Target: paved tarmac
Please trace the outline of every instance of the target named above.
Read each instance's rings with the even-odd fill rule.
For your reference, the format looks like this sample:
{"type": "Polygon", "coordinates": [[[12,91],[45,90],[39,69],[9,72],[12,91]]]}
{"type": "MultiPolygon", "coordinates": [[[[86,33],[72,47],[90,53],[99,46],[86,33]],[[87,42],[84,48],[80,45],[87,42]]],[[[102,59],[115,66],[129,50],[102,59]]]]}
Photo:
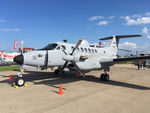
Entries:
{"type": "Polygon", "coordinates": [[[150,111],[150,69],[145,69],[137,70],[137,67],[130,65],[116,65],[112,67],[110,73],[109,71],[110,77],[110,81],[106,82],[99,81],[99,75],[104,71],[94,71],[87,73],[85,78],[79,77],[81,78],[76,78],[76,73],[68,72],[64,75],[57,77],[51,72],[45,71],[46,72],[41,71],[37,72],[31,71],[33,72],[26,72],[24,76],[27,82],[28,87],[21,87],[16,89],[11,86],[11,82],[8,81],[9,77],[9,74],[12,74],[14,79],[17,72],[13,71],[4,72],[0,72],[0,113],[149,113],[150,111]],[[59,87],[60,82],[62,84],[64,95],[58,95],[59,87]]]}

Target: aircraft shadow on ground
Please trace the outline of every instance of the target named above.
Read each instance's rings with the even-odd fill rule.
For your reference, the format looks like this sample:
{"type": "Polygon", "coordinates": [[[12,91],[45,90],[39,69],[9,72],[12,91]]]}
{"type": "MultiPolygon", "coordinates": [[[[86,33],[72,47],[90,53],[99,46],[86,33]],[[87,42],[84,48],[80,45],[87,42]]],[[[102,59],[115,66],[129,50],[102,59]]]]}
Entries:
{"type": "MultiPolygon", "coordinates": [[[[127,83],[119,81],[112,80],[106,81],[100,81],[99,77],[95,77],[94,75],[88,75],[85,77],[76,78],[76,73],[72,72],[67,72],[64,74],[57,76],[53,74],[55,73],[51,72],[35,72],[31,71],[33,72],[28,72],[28,74],[25,74],[24,77],[26,81],[28,81],[32,82],[36,85],[42,84],[50,86],[57,88],[60,88],[57,86],[61,83],[63,84],[70,83],[78,81],[83,80],[83,81],[94,82],[106,85],[118,86],[123,87],[136,89],[141,90],[149,90],[150,88],[150,87],[142,86],[143,85],[138,85],[130,83],[127,83]],[[37,81],[38,80],[40,81],[37,81]]],[[[7,83],[9,84],[13,83],[8,81],[9,77],[7,75],[8,79],[7,80],[5,79],[6,80],[1,80],[0,83],[7,83]]],[[[13,79],[15,79],[16,75],[13,75],[13,79]]],[[[1,77],[5,77],[7,76],[1,75],[1,77]]]]}

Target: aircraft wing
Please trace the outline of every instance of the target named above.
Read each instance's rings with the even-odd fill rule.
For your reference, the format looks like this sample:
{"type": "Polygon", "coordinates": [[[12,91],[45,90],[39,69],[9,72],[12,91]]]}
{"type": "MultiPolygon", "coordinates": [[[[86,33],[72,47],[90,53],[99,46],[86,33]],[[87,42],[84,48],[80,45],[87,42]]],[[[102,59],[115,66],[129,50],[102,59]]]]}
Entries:
{"type": "Polygon", "coordinates": [[[142,56],[138,57],[131,57],[123,58],[119,58],[113,59],[113,62],[116,63],[126,62],[133,61],[144,60],[148,60],[149,59],[150,61],[150,56],[142,56]]]}
{"type": "Polygon", "coordinates": [[[102,65],[107,66],[119,63],[127,62],[132,61],[146,60],[150,60],[150,56],[142,56],[138,57],[132,57],[122,58],[108,59],[102,59],[100,62],[102,65]]]}

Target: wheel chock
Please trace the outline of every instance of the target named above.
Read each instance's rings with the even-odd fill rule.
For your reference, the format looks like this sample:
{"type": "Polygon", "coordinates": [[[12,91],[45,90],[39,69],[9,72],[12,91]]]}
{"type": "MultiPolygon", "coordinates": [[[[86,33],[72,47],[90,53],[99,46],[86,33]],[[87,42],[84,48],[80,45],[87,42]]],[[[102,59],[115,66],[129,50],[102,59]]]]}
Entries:
{"type": "Polygon", "coordinates": [[[29,85],[25,84],[24,83],[24,87],[27,87],[29,85]]]}
{"type": "Polygon", "coordinates": [[[19,88],[19,86],[14,85],[13,87],[15,88],[19,88]]]}

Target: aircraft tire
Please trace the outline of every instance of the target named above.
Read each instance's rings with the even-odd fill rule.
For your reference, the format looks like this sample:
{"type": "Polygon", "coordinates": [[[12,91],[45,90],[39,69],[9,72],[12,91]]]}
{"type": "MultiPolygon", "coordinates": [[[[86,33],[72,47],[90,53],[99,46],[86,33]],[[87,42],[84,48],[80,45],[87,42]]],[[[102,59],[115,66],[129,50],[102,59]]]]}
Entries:
{"type": "Polygon", "coordinates": [[[104,81],[105,77],[105,74],[101,74],[100,76],[100,80],[103,81],[104,81]]]}
{"type": "Polygon", "coordinates": [[[60,71],[56,69],[54,72],[55,75],[57,75],[61,72],[60,71]]]}
{"type": "Polygon", "coordinates": [[[100,79],[102,81],[109,81],[109,75],[107,74],[101,74],[100,79]]]}
{"type": "Polygon", "coordinates": [[[25,82],[24,78],[22,77],[18,77],[15,82],[16,85],[20,87],[23,86],[24,86],[25,82]]]}
{"type": "Polygon", "coordinates": [[[109,81],[109,75],[107,74],[105,74],[104,80],[107,81],[109,81]]]}

